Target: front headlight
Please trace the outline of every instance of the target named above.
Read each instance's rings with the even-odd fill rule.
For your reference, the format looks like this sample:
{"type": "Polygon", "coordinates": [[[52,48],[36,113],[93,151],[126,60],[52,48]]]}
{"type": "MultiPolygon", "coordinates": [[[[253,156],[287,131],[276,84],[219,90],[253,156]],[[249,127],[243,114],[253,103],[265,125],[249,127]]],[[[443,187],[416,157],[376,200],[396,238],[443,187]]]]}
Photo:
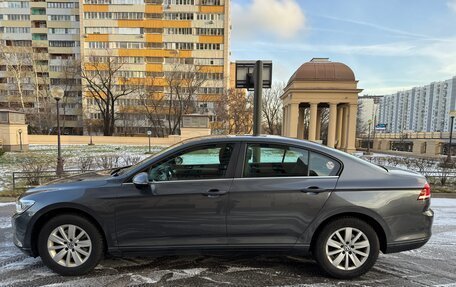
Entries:
{"type": "Polygon", "coordinates": [[[16,202],[16,213],[19,214],[23,213],[24,212],[32,206],[35,202],[36,201],[30,200],[21,199],[17,201],[16,202]]]}

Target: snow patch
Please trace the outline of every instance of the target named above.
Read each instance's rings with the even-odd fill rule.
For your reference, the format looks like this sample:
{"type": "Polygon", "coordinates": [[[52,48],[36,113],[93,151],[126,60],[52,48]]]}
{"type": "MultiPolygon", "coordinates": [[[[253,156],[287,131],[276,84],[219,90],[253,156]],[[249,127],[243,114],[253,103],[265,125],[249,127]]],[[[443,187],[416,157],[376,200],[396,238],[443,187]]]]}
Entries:
{"type": "Polygon", "coordinates": [[[15,202],[8,202],[4,203],[0,203],[0,207],[9,206],[15,205],[15,202]]]}
{"type": "Polygon", "coordinates": [[[207,268],[193,268],[191,269],[187,269],[176,271],[172,271],[173,273],[173,277],[168,280],[169,281],[184,279],[197,276],[198,275],[207,270],[207,268]]]}
{"type": "Polygon", "coordinates": [[[135,283],[144,284],[154,284],[160,281],[163,276],[168,273],[171,273],[168,271],[159,271],[157,272],[153,272],[151,275],[151,277],[148,277],[136,274],[137,275],[132,275],[131,278],[135,283]]]}
{"type": "Polygon", "coordinates": [[[0,229],[11,228],[12,226],[11,220],[10,218],[6,218],[2,217],[1,219],[0,217],[0,229]]]}
{"type": "Polygon", "coordinates": [[[456,208],[456,199],[452,198],[432,198],[431,201],[431,208],[438,207],[451,207],[456,208]]]}

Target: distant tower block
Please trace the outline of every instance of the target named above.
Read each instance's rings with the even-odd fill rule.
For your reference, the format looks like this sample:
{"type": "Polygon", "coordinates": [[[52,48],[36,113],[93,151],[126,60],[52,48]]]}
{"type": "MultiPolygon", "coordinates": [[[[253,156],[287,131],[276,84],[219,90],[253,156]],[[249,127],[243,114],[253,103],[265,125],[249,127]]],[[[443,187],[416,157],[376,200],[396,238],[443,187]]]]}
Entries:
{"type": "Polygon", "coordinates": [[[355,146],[357,114],[358,94],[363,90],[357,88],[358,82],[355,78],[354,72],[345,64],[331,61],[327,58],[314,58],[309,62],[305,63],[293,74],[288,83],[281,98],[283,102],[284,111],[282,132],[283,136],[291,137],[313,141],[321,142],[321,135],[326,135],[326,146],[333,147],[349,152],[355,152],[355,146]],[[327,130],[322,130],[323,114],[327,114],[327,130]],[[323,113],[324,109],[329,109],[328,113],[323,113]]]}

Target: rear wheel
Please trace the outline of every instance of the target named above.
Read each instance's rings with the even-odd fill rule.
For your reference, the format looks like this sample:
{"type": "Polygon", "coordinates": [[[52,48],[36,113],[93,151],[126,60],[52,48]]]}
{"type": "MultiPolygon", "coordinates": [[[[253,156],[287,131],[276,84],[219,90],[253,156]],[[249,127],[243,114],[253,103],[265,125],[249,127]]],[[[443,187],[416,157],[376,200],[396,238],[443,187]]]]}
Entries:
{"type": "Polygon", "coordinates": [[[104,248],[102,236],[96,227],[88,220],[82,217],[75,215],[68,214],[57,216],[49,220],[43,227],[40,232],[38,242],[38,250],[43,262],[54,271],[62,275],[82,275],[87,273],[93,269],[98,263],[102,257],[104,248]]]}
{"type": "Polygon", "coordinates": [[[333,221],[323,228],[317,238],[314,248],[315,258],[324,271],[326,271],[329,275],[337,278],[346,279],[357,277],[369,271],[375,263],[378,257],[379,251],[379,242],[378,237],[374,229],[367,223],[357,218],[345,217],[333,221]]]}

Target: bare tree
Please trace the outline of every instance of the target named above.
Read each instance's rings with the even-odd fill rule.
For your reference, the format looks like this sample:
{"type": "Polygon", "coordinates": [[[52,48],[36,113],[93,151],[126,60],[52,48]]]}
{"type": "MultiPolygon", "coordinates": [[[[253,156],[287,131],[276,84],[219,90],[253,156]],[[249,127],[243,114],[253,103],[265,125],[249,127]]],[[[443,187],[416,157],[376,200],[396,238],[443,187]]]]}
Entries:
{"type": "Polygon", "coordinates": [[[119,57],[112,56],[108,50],[103,56],[90,56],[82,68],[81,76],[84,81],[84,86],[89,98],[93,99],[97,109],[101,114],[103,122],[103,136],[111,136],[115,133],[116,111],[116,104],[119,99],[135,93],[138,89],[138,85],[131,80],[123,76],[122,69],[124,64],[119,57]]]}
{"type": "Polygon", "coordinates": [[[162,89],[156,84],[157,79],[153,78],[147,78],[144,82],[140,89],[138,94],[146,115],[149,121],[153,135],[153,136],[158,137],[164,137],[164,124],[162,120],[167,111],[166,106],[167,101],[162,89]]]}
{"type": "Polygon", "coordinates": [[[215,109],[215,113],[219,122],[224,123],[225,134],[249,134],[252,132],[253,122],[253,96],[252,94],[240,89],[228,89],[225,93],[220,102],[218,102],[215,109]]]}
{"type": "Polygon", "coordinates": [[[281,134],[282,119],[283,113],[283,108],[282,101],[280,98],[286,85],[284,82],[280,82],[273,85],[271,89],[268,89],[264,91],[262,103],[262,109],[264,122],[263,124],[264,128],[263,129],[265,133],[273,135],[277,135],[281,134]]]}
{"type": "Polygon", "coordinates": [[[207,80],[204,76],[202,68],[196,65],[189,65],[175,64],[172,71],[165,73],[165,80],[167,88],[165,99],[166,99],[166,107],[167,111],[166,115],[168,123],[168,134],[177,134],[180,129],[181,122],[183,115],[191,113],[196,110],[196,97],[199,91],[207,80]]]}
{"type": "Polygon", "coordinates": [[[362,115],[364,111],[364,104],[362,100],[358,101],[357,120],[356,132],[356,136],[359,137],[362,135],[365,135],[367,132],[368,127],[363,121],[362,115]]]}
{"type": "Polygon", "coordinates": [[[0,57],[6,68],[9,78],[9,85],[8,89],[10,95],[8,99],[8,108],[17,108],[16,103],[19,103],[19,109],[26,114],[26,118],[30,128],[30,133],[49,133],[55,122],[53,107],[50,94],[48,72],[45,66],[40,64],[40,53],[33,52],[32,48],[27,46],[6,46],[0,42],[0,57]]]}
{"type": "Polygon", "coordinates": [[[21,109],[25,113],[25,105],[24,100],[25,94],[24,92],[30,84],[31,78],[33,61],[32,56],[32,47],[25,47],[7,46],[4,44],[0,43],[0,58],[2,62],[6,67],[6,71],[11,75],[12,84],[17,91],[19,98],[21,109]]]}
{"type": "Polygon", "coordinates": [[[62,100],[63,118],[62,125],[62,129],[65,129],[66,123],[66,118],[69,101],[69,93],[78,93],[81,88],[81,63],[80,59],[67,59],[62,66],[61,85],[64,91],[64,96],[62,100]]]}

